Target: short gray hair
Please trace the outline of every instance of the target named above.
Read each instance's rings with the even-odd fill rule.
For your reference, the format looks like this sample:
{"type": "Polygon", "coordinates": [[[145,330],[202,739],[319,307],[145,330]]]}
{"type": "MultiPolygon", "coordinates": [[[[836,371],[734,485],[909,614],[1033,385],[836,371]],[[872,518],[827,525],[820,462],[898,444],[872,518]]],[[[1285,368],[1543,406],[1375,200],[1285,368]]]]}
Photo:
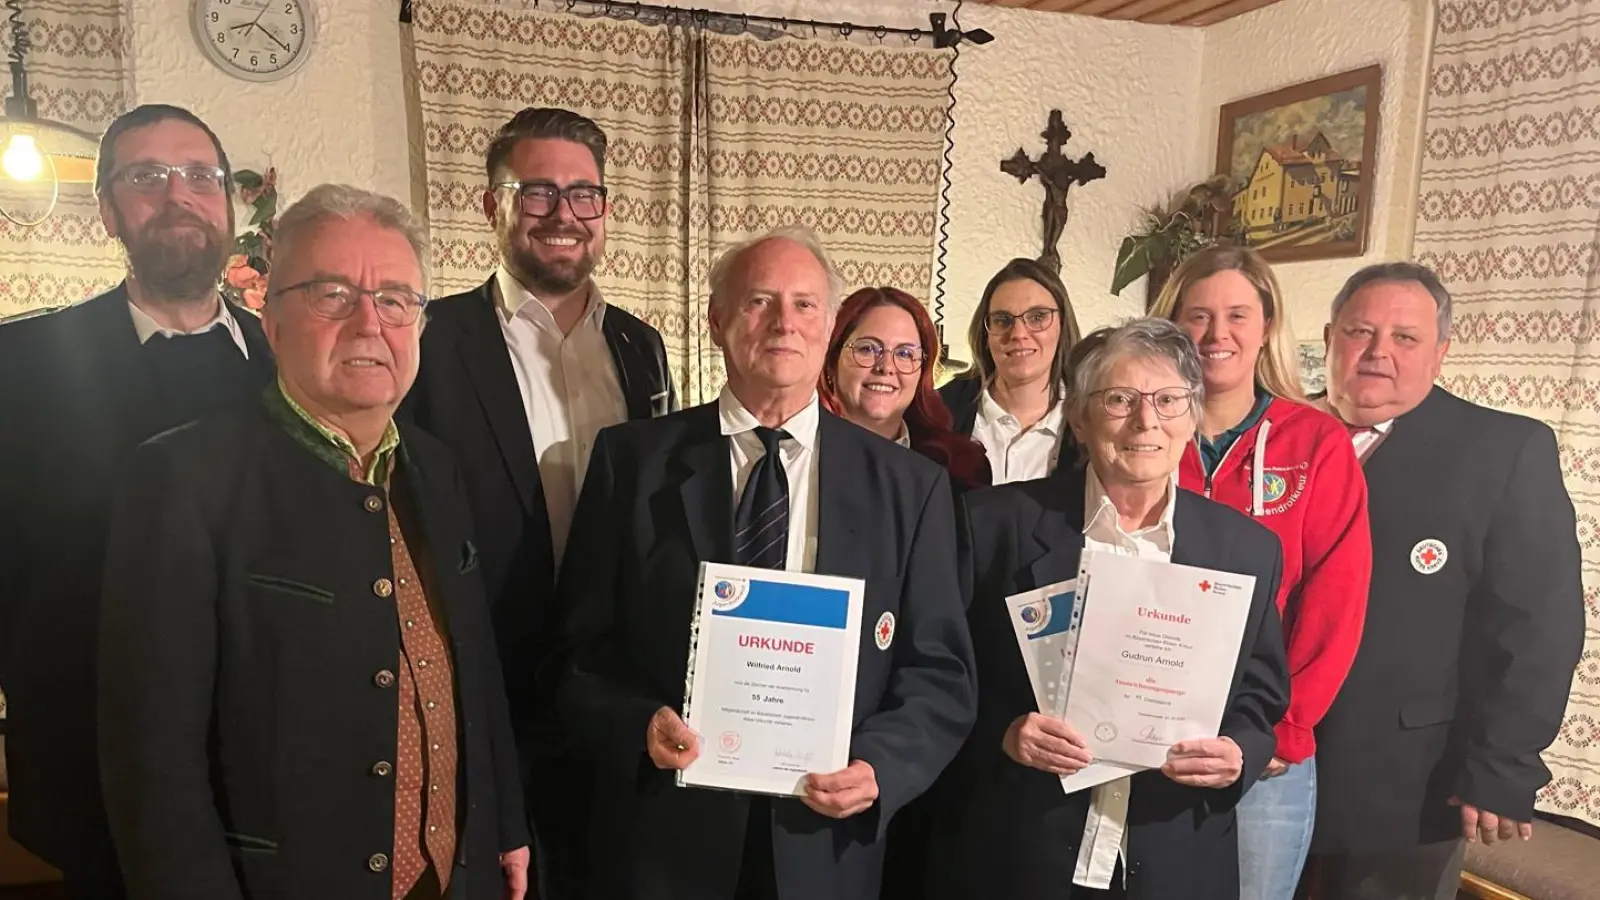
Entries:
{"type": "Polygon", "coordinates": [[[1171,320],[1157,317],[1143,317],[1129,320],[1117,326],[1102,327],[1083,338],[1074,348],[1069,359],[1070,373],[1066,400],[1069,417],[1078,422],[1085,421],[1092,394],[1102,388],[1102,384],[1118,361],[1130,357],[1170,364],[1193,395],[1191,409],[1197,428],[1202,416],[1205,398],[1203,369],[1198,350],[1190,336],[1171,320]]]}
{"type": "Polygon", "coordinates": [[[428,238],[425,228],[405,204],[388,196],[348,185],[324,183],[316,186],[292,204],[278,219],[273,236],[273,252],[275,256],[282,256],[302,234],[329,220],[368,219],[379,227],[399,232],[415,252],[426,286],[428,267],[428,238]]]}
{"type": "Polygon", "coordinates": [[[1442,342],[1450,337],[1452,322],[1452,298],[1435,272],[1429,267],[1414,262],[1391,262],[1366,266],[1349,277],[1332,302],[1329,322],[1336,322],[1343,308],[1358,291],[1371,284],[1386,282],[1410,282],[1418,284],[1430,294],[1436,303],[1438,336],[1442,342]]]}
{"type": "Polygon", "coordinates": [[[811,228],[803,225],[792,225],[776,228],[766,233],[728,248],[712,265],[708,278],[711,296],[715,302],[720,302],[729,287],[728,281],[743,256],[757,246],[771,240],[782,239],[797,243],[810,252],[823,268],[828,282],[828,305],[830,311],[836,312],[842,301],[846,286],[817,235],[811,228]]]}

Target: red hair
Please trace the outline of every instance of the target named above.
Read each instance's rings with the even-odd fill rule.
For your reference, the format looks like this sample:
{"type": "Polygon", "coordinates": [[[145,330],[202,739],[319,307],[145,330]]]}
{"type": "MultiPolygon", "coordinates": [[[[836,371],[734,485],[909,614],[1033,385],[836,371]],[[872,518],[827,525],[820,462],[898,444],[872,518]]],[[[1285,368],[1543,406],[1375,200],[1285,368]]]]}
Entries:
{"type": "Polygon", "coordinates": [[[903,414],[912,449],[944,466],[956,484],[967,489],[989,486],[992,474],[983,447],[975,441],[954,431],[952,414],[934,387],[934,368],[938,358],[940,344],[935,326],[925,307],[909,294],[891,287],[861,288],[845,299],[838,311],[819,386],[820,404],[834,415],[844,415],[843,408],[836,388],[837,374],[845,342],[867,312],[880,306],[893,306],[905,310],[914,321],[924,355],[924,362],[912,400],[903,414]]]}

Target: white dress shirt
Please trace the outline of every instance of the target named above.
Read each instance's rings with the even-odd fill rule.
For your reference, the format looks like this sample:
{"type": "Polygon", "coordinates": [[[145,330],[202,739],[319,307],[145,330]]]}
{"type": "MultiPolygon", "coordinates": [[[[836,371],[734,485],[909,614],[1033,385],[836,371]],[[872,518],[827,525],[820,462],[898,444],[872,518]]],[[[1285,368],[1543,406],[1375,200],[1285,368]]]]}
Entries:
{"type": "Polygon", "coordinates": [[[990,464],[993,484],[997,485],[1046,477],[1054,470],[1065,430],[1064,402],[1059,402],[1031,427],[1024,429],[1016,418],[1001,408],[986,388],[981,393],[980,406],[974,422],[972,437],[984,446],[990,464]]]}
{"type": "MultiPolygon", "coordinates": [[[[1363,462],[1388,434],[1394,422],[1393,418],[1369,427],[1353,426],[1342,422],[1350,432],[1355,452],[1359,461],[1363,462]]],[[[1324,396],[1313,401],[1312,405],[1339,419],[1339,415],[1324,396]]]]}
{"type": "Polygon", "coordinates": [[[218,294],[216,315],[200,326],[188,331],[184,331],[163,326],[147,313],[130,300],[129,305],[130,314],[138,341],[141,346],[147,343],[149,339],[158,334],[168,337],[202,334],[221,324],[226,329],[245,358],[249,359],[249,351],[240,325],[225,307],[223,298],[218,294]]]}
{"type": "Polygon", "coordinates": [[[502,266],[496,271],[495,290],[499,319],[529,424],[543,488],[555,560],[560,565],[577,499],[598,431],[627,419],[626,403],[602,327],[605,305],[598,289],[591,284],[585,311],[570,333],[563,334],[552,313],[502,266]]]}
{"type": "MultiPolygon", "coordinates": [[[[817,545],[819,468],[817,458],[819,407],[817,396],[814,392],[807,405],[778,427],[790,435],[778,445],[789,491],[788,543],[785,569],[790,572],[814,572],[817,545]]],[[[755,464],[766,452],[753,430],[761,424],[725,385],[718,399],[721,433],[729,438],[733,480],[733,494],[736,504],[755,464]]]]}
{"type": "MultiPolygon", "coordinates": [[[[1087,468],[1085,498],[1085,549],[1169,562],[1175,538],[1173,519],[1178,486],[1175,472],[1169,485],[1164,508],[1159,521],[1154,525],[1130,533],[1124,530],[1116,510],[1090,464],[1087,468]]],[[[1126,828],[1132,779],[1123,778],[1092,788],[1090,805],[1072,883],[1091,888],[1108,889],[1120,855],[1126,871],[1126,828]]]]}

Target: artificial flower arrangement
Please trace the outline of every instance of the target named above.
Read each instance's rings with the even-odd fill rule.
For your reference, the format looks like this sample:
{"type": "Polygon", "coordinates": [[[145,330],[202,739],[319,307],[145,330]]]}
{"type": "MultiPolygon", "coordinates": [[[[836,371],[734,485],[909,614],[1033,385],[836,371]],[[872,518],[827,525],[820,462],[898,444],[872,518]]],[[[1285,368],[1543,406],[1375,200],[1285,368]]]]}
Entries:
{"type": "Polygon", "coordinates": [[[264,175],[248,170],[234,172],[234,180],[238,186],[240,202],[252,209],[248,228],[236,236],[219,288],[226,298],[237,305],[258,313],[264,305],[269,267],[272,235],[277,209],[276,170],[270,166],[264,175]]]}

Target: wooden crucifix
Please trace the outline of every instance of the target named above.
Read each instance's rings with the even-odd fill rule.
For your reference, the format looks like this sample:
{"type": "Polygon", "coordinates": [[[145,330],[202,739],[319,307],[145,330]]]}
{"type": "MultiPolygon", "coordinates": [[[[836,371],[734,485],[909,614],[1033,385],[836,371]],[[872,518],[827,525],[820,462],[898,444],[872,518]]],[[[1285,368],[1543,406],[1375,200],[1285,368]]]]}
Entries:
{"type": "Polygon", "coordinates": [[[1062,150],[1071,133],[1064,123],[1061,110],[1051,110],[1046,130],[1040,134],[1046,141],[1046,150],[1038,160],[1031,159],[1022,147],[1015,154],[999,164],[1002,171],[1017,178],[1021,184],[1037,174],[1046,191],[1042,214],[1043,222],[1043,249],[1038,261],[1059,274],[1061,263],[1057,247],[1068,217],[1067,194],[1073,183],[1081,185],[1107,176],[1106,168],[1095,162],[1092,152],[1077,160],[1069,159],[1062,150]]]}

